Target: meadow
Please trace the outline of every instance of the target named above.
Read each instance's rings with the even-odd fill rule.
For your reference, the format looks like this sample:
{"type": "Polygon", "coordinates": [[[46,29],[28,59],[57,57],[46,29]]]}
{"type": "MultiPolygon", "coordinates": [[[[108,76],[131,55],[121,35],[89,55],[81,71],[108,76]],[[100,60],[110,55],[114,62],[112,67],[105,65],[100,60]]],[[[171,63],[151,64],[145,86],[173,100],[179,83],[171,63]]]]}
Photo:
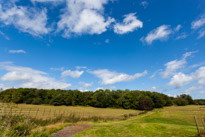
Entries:
{"type": "Polygon", "coordinates": [[[203,125],[202,127],[201,121],[205,116],[205,106],[197,106],[191,105],[193,106],[177,106],[167,107],[160,109],[156,109],[145,114],[144,115],[140,115],[124,121],[113,122],[101,123],[96,123],[93,127],[82,132],[76,135],[75,137],[130,137],[151,137],[155,136],[160,137],[191,137],[198,136],[196,126],[195,127],[194,115],[196,115],[198,120],[201,131],[203,130],[203,125]]]}
{"type": "MultiPolygon", "coordinates": [[[[150,137],[154,136],[161,137],[194,137],[198,136],[195,124],[194,117],[196,114],[200,128],[201,132],[204,128],[201,121],[205,116],[205,106],[203,105],[174,106],[166,107],[146,112],[135,110],[104,108],[83,107],[59,106],[39,105],[15,104],[1,104],[1,111],[4,105],[8,105],[4,109],[4,114],[11,117],[5,117],[5,121],[4,119],[5,127],[12,121],[19,120],[24,125],[22,129],[25,134],[24,128],[29,131],[27,135],[21,135],[30,137],[37,136],[41,136],[46,137],[57,131],[62,129],[67,126],[82,124],[87,124],[91,125],[91,127],[75,135],[75,137],[136,137],[134,136],[150,137]],[[73,114],[78,115],[79,119],[75,122],[67,120],[68,118],[72,119],[72,117],[66,117],[65,111],[69,114],[73,114]],[[83,117],[95,117],[108,118],[104,120],[100,119],[96,120],[91,119],[83,120],[83,117]],[[14,119],[7,122],[9,123],[5,123],[7,119],[14,119]],[[18,115],[21,110],[21,116],[19,119],[18,115]],[[64,115],[63,119],[59,118],[64,115]],[[11,108],[12,108],[12,113],[10,112],[11,108]]],[[[19,125],[12,127],[10,131],[16,131],[16,127],[19,130],[19,125]]],[[[6,133],[6,130],[2,130],[7,134],[11,132],[6,133]]],[[[22,127],[21,123],[20,127],[22,127]]]]}
{"type": "Polygon", "coordinates": [[[124,119],[124,117],[133,116],[138,115],[141,111],[138,110],[126,109],[98,108],[91,107],[87,106],[88,107],[76,106],[61,106],[41,105],[34,105],[24,104],[4,103],[0,103],[0,114],[8,115],[20,115],[29,116],[34,118],[43,119],[55,118],[58,116],[62,116],[66,117],[72,115],[76,115],[74,116],[82,118],[95,117],[100,117],[105,119],[116,120],[124,119]]]}
{"type": "Polygon", "coordinates": [[[61,129],[66,126],[75,124],[78,122],[84,122],[89,123],[96,122],[115,121],[124,120],[137,115],[143,112],[136,110],[115,109],[109,108],[96,108],[92,107],[68,106],[60,106],[38,105],[18,104],[10,103],[0,103],[0,137],[23,137],[21,136],[34,137],[38,136],[45,137],[49,137],[53,133],[61,129]]]}

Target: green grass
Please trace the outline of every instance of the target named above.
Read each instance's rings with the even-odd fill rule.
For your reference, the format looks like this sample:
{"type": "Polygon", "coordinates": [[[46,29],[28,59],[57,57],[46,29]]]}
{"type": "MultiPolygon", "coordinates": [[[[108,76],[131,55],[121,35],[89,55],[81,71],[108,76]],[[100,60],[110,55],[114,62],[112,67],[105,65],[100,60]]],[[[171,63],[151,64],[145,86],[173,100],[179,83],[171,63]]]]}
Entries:
{"type": "MultiPolygon", "coordinates": [[[[201,129],[202,129],[201,119],[205,117],[205,106],[178,106],[166,107],[162,109],[156,109],[147,113],[132,117],[126,120],[121,120],[123,119],[131,114],[138,114],[142,112],[135,110],[129,110],[105,108],[82,107],[58,106],[38,105],[34,105],[18,104],[20,105],[9,104],[10,106],[4,108],[4,113],[7,114],[5,109],[9,110],[12,106],[12,115],[18,114],[20,110],[22,110],[21,114],[27,116],[30,109],[32,110],[29,115],[29,116],[33,117],[37,116],[37,118],[55,118],[59,115],[54,115],[54,111],[58,114],[63,114],[66,112],[70,114],[74,113],[80,116],[81,118],[86,117],[97,117],[114,118],[108,120],[114,120],[116,121],[98,122],[80,122],[78,123],[93,124],[92,127],[76,135],[75,137],[154,137],[152,136],[161,137],[192,137],[197,136],[197,132],[193,116],[196,115],[201,129]],[[36,113],[38,109],[40,111],[37,113],[36,113]],[[52,112],[49,114],[50,110],[52,112]],[[44,109],[45,111],[43,115],[44,109]]],[[[57,124],[59,123],[48,124],[45,126],[40,123],[42,127],[31,129],[38,132],[35,134],[49,134],[62,128],[69,123],[57,124]],[[43,131],[40,129],[44,129],[43,131]]],[[[0,113],[1,115],[1,110],[3,108],[1,106],[0,113]]]]}
{"type": "Polygon", "coordinates": [[[145,137],[143,136],[150,137],[156,136],[159,137],[190,137],[197,136],[197,132],[194,121],[194,115],[197,115],[197,117],[200,124],[201,119],[205,116],[205,106],[190,106],[180,107],[174,106],[172,107],[167,107],[163,109],[157,109],[147,113],[147,114],[142,115],[123,121],[114,122],[100,123],[95,124],[92,128],[86,130],[76,135],[75,137],[130,137],[145,137]]]}

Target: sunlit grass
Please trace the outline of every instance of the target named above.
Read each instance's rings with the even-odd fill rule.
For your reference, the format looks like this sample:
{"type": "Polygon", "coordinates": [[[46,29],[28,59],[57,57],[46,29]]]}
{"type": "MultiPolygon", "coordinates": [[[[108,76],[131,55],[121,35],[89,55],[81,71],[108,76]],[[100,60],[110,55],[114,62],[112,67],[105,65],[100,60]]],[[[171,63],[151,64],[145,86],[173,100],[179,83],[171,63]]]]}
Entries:
{"type": "Polygon", "coordinates": [[[78,137],[108,137],[112,136],[113,137],[133,137],[135,136],[140,137],[142,136],[151,137],[155,136],[160,137],[190,137],[197,136],[197,132],[193,117],[196,115],[198,119],[198,120],[201,124],[200,120],[205,116],[204,106],[186,106],[182,107],[174,106],[172,107],[168,107],[161,109],[156,109],[143,115],[141,115],[125,121],[107,123],[101,123],[83,132],[75,136],[78,137]]]}
{"type": "MultiPolygon", "coordinates": [[[[19,104],[17,105],[13,104],[9,106],[4,108],[4,113],[12,107],[12,115],[18,114],[21,109],[22,112],[20,113],[26,116],[29,112],[32,117],[43,118],[54,118],[62,114],[70,114],[74,113],[79,115],[81,118],[86,117],[92,117],[97,116],[95,117],[113,118],[113,120],[117,120],[119,121],[98,122],[94,122],[89,121],[89,125],[90,124],[94,126],[76,135],[76,137],[125,137],[143,136],[150,137],[154,136],[161,137],[174,137],[172,136],[179,137],[190,137],[197,136],[197,132],[194,120],[194,115],[196,115],[201,129],[202,129],[201,119],[205,117],[205,106],[198,106],[194,105],[188,106],[176,106],[166,107],[162,109],[156,109],[145,114],[139,115],[135,117],[130,118],[126,120],[122,120],[126,115],[133,114],[137,114],[141,111],[134,110],[114,109],[108,108],[104,108],[82,107],[78,106],[74,107],[70,106],[59,106],[37,105],[33,105],[19,104]],[[54,112],[56,113],[54,116],[54,112]]],[[[36,131],[44,133],[51,133],[63,128],[69,123],[57,123],[59,124],[54,123],[54,124],[47,125],[42,127],[37,127],[31,131],[36,131]]],[[[88,121],[84,121],[85,125],[88,121]]],[[[81,121],[79,118],[79,122],[81,121]]]]}

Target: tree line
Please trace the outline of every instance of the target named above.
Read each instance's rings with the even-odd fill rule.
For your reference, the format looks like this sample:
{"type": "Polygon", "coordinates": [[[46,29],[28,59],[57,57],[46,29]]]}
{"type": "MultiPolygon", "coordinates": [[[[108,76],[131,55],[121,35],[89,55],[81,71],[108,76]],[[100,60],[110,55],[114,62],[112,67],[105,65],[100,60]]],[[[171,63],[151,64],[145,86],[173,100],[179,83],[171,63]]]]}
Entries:
{"type": "Polygon", "coordinates": [[[8,89],[0,92],[0,102],[11,102],[19,104],[20,103],[33,104],[38,105],[43,104],[47,104],[57,106],[63,105],[70,106],[89,106],[101,108],[108,108],[106,107],[115,108],[133,109],[142,110],[151,110],[155,108],[161,108],[165,106],[177,105],[181,106],[194,104],[205,105],[205,100],[193,100],[191,96],[184,94],[176,97],[176,98],[168,96],[164,94],[156,92],[145,91],[133,90],[112,90],[107,89],[103,90],[101,89],[94,92],[90,91],[82,92],[78,90],[64,90],[56,89],[58,90],[53,89],[49,90],[45,89],[23,88],[17,89],[8,89]]]}

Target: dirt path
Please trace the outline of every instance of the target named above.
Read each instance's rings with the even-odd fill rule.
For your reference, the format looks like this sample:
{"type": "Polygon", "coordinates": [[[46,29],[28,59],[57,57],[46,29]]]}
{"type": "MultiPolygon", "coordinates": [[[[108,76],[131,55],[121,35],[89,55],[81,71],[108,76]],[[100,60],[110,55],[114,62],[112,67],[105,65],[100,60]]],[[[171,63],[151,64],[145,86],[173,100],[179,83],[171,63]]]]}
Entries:
{"type": "Polygon", "coordinates": [[[71,126],[65,127],[65,128],[61,130],[56,133],[54,133],[50,136],[53,137],[71,137],[76,134],[92,126],[90,125],[73,125],[75,126],[71,126]]]}

